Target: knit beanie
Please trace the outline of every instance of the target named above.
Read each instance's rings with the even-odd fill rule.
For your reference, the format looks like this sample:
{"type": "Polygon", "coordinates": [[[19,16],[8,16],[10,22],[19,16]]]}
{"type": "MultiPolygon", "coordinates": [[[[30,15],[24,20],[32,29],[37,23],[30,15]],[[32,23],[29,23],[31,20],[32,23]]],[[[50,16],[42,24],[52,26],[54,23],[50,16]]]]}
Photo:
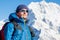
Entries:
{"type": "Polygon", "coordinates": [[[22,4],[23,5],[19,5],[16,9],[16,13],[17,13],[21,10],[25,8],[26,9],[28,10],[28,7],[27,6],[22,4]]]}

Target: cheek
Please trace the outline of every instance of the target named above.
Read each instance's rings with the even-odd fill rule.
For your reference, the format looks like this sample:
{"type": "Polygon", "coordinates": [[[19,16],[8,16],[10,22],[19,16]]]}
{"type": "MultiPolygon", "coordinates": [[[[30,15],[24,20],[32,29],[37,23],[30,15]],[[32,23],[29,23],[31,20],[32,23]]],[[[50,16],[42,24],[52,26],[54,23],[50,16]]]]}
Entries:
{"type": "Polygon", "coordinates": [[[28,14],[24,14],[24,16],[28,16],[28,14]]]}
{"type": "Polygon", "coordinates": [[[24,14],[27,15],[28,15],[28,13],[24,14]]]}
{"type": "Polygon", "coordinates": [[[21,12],[21,14],[20,12],[21,16],[28,16],[28,13],[25,13],[21,12]]]}
{"type": "Polygon", "coordinates": [[[21,17],[22,16],[25,14],[21,13],[21,17]]]}

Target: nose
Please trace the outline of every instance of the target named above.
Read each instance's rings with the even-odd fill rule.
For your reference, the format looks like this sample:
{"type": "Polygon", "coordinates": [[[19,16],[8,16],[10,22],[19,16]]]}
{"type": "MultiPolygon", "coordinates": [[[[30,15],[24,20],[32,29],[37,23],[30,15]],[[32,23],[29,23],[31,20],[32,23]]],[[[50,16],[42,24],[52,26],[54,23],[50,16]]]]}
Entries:
{"type": "Polygon", "coordinates": [[[28,13],[24,11],[24,14],[28,13]]]}
{"type": "Polygon", "coordinates": [[[24,14],[26,14],[25,11],[24,14]]]}

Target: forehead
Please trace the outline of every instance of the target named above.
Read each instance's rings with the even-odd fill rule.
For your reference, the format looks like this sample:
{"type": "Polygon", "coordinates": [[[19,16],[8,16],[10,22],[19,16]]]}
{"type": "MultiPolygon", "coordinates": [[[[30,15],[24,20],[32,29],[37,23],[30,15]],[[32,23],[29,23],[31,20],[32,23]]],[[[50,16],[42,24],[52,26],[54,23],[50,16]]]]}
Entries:
{"type": "Polygon", "coordinates": [[[24,9],[20,9],[23,10],[28,10],[26,8],[22,8],[24,9]]]}

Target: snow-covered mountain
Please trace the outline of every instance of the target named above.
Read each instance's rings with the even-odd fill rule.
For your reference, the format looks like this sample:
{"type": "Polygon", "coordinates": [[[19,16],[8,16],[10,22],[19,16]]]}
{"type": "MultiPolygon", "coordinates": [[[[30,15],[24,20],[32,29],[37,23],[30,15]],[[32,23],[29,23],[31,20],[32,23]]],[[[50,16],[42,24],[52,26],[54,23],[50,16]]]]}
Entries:
{"type": "Polygon", "coordinates": [[[5,23],[4,20],[1,20],[0,23],[0,31],[5,23]]]}
{"type": "Polygon", "coordinates": [[[32,12],[30,14],[31,20],[30,18],[31,21],[29,22],[34,24],[32,26],[36,28],[38,30],[42,29],[41,30],[41,32],[39,36],[40,36],[39,40],[60,40],[60,5],[57,4],[52,2],[46,3],[48,2],[42,1],[40,2],[31,2],[28,6],[32,12]],[[35,14],[32,14],[33,13],[35,14]]]}
{"type": "MultiPolygon", "coordinates": [[[[41,30],[41,32],[39,36],[39,40],[60,40],[60,5],[57,4],[52,2],[46,3],[48,2],[42,1],[40,2],[31,2],[28,6],[30,10],[29,13],[28,19],[30,19],[30,21],[28,25],[32,26],[38,30],[41,30]]],[[[6,21],[7,20],[4,20],[0,21],[0,26],[1,27],[1,25],[3,25],[6,21]]],[[[1,29],[1,28],[0,28],[0,29],[1,29]]]]}

